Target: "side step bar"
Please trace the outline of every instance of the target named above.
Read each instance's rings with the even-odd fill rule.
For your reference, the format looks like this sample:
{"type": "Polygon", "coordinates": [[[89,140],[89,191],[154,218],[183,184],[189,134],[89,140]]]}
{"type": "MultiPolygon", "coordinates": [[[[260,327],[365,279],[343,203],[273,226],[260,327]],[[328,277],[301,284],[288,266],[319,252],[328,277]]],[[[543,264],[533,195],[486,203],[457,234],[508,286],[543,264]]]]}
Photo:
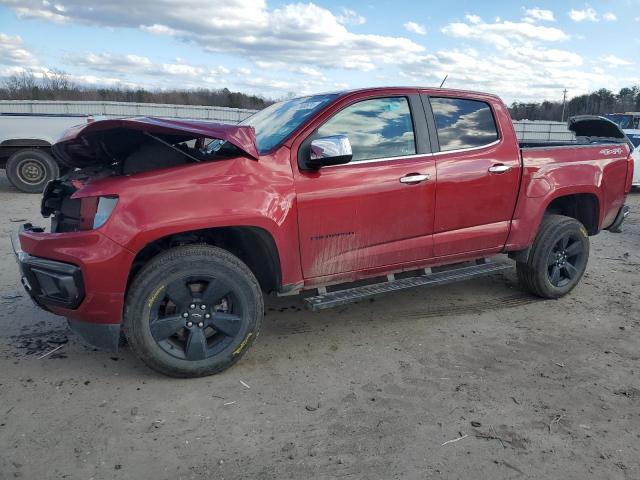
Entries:
{"type": "Polygon", "coordinates": [[[389,281],[376,284],[350,288],[333,292],[328,292],[312,297],[304,298],[305,307],[313,312],[344,305],[386,294],[421,286],[436,286],[475,278],[513,269],[513,264],[491,262],[468,266],[412,277],[400,279],[393,279],[389,281]]]}

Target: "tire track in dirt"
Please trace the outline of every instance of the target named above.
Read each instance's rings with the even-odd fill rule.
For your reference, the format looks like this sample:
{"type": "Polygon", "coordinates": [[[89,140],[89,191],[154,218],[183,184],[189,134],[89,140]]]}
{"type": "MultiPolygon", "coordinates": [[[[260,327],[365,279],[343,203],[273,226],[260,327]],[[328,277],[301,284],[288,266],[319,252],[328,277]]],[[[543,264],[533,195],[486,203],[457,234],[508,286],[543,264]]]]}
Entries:
{"type": "Polygon", "coordinates": [[[541,302],[544,300],[524,293],[467,304],[457,305],[448,305],[439,307],[429,308],[426,310],[411,310],[398,312],[397,316],[401,318],[417,319],[420,318],[431,318],[445,316],[472,314],[480,314],[485,312],[518,307],[541,302]]]}

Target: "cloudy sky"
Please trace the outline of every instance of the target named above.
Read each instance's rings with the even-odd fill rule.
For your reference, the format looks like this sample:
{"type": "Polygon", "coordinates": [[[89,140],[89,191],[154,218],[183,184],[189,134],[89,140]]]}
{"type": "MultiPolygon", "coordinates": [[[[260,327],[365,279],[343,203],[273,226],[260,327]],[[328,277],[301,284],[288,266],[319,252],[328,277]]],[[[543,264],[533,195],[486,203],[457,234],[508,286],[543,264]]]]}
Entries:
{"type": "Polygon", "coordinates": [[[476,89],[500,94],[507,102],[560,98],[565,87],[571,96],[604,87],[614,89],[640,83],[640,0],[609,0],[588,3],[570,0],[542,0],[537,2],[459,1],[421,1],[390,0],[361,2],[319,0],[313,3],[255,0],[0,0],[0,77],[27,69],[38,71],[57,69],[66,71],[78,82],[105,85],[143,86],[149,88],[229,88],[273,98],[354,87],[377,85],[438,85],[448,73],[447,86],[476,89]]]}

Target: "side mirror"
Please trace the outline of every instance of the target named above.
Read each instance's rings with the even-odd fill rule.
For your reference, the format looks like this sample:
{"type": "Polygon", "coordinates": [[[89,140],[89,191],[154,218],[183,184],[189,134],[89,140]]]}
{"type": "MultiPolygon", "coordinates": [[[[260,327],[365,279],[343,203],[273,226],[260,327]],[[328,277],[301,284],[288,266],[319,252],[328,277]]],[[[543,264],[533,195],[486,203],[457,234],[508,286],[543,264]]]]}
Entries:
{"type": "Polygon", "coordinates": [[[310,149],[310,156],[306,166],[311,169],[317,169],[326,166],[344,164],[349,163],[352,158],[352,150],[350,142],[346,135],[336,135],[315,139],[311,142],[310,149]]]}

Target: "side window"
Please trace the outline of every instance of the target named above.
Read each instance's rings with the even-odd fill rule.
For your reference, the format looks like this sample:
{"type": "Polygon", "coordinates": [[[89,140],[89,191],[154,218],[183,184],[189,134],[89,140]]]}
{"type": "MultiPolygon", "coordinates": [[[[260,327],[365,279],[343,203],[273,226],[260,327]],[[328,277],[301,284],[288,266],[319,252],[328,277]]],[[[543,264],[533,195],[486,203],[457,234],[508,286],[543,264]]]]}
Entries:
{"type": "Polygon", "coordinates": [[[489,105],[484,102],[472,100],[449,98],[430,98],[431,105],[435,120],[440,147],[440,151],[447,151],[485,146],[499,139],[494,118],[489,105]]]}
{"type": "Polygon", "coordinates": [[[353,155],[352,162],[381,158],[411,155],[416,153],[413,125],[408,100],[403,97],[394,97],[365,100],[349,106],[332,117],[318,129],[316,137],[322,137],[342,134],[348,137],[352,146],[353,155]]]}

